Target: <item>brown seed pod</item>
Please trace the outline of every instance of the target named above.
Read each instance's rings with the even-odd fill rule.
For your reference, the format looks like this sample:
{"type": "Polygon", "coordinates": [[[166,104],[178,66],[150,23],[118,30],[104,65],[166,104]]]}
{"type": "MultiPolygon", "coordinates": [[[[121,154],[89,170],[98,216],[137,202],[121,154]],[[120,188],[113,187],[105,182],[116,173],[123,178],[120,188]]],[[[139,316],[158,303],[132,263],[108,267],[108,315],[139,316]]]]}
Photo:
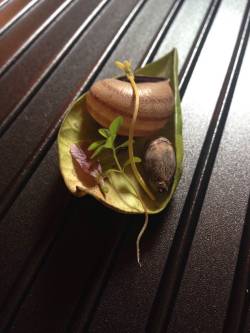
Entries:
{"type": "Polygon", "coordinates": [[[143,163],[143,166],[148,178],[149,183],[152,187],[154,189],[160,192],[168,191],[169,187],[172,182],[176,167],[176,161],[174,147],[168,139],[164,137],[160,137],[150,142],[145,152],[143,163]]]}
{"type": "MultiPolygon", "coordinates": [[[[134,98],[132,86],[125,78],[117,79],[113,78],[97,81],[90,89],[86,96],[86,100],[87,110],[98,123],[104,127],[108,127],[112,121],[114,119],[118,116],[122,116],[124,120],[123,124],[117,134],[124,135],[128,135],[131,122],[134,110],[134,98]]],[[[152,134],[164,126],[168,120],[173,110],[174,98],[172,90],[169,84],[169,80],[158,78],[153,78],[141,76],[136,76],[135,78],[139,93],[140,102],[139,111],[135,127],[134,136],[147,136],[152,134]]]]}

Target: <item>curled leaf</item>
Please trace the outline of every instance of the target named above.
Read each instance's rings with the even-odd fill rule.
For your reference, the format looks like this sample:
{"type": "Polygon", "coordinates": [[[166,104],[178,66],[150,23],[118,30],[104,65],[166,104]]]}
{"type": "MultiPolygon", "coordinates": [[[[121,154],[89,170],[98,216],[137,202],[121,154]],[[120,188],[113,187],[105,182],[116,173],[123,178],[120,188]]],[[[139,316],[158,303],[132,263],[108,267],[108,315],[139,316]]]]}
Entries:
{"type": "MultiPolygon", "coordinates": [[[[104,196],[99,186],[89,186],[88,182],[80,178],[75,171],[75,167],[76,159],[72,159],[70,146],[81,141],[95,142],[100,141],[99,126],[86,110],[86,102],[85,95],[81,96],[70,108],[61,126],[58,137],[58,144],[60,168],[66,184],[70,191],[76,195],[80,196],[88,193],[111,208],[126,213],[145,213],[145,206],[149,214],[153,214],[157,213],[165,208],[173,196],[181,176],[183,155],[182,126],[181,108],[178,87],[178,63],[177,52],[175,49],[159,60],[136,71],[136,75],[140,75],[165,78],[169,79],[174,95],[175,104],[173,113],[168,123],[160,130],[158,134],[170,140],[174,146],[176,158],[176,168],[173,181],[171,187],[167,193],[155,193],[156,201],[151,201],[138,184],[129,167],[126,170],[127,175],[143,201],[143,206],[128,186],[128,182],[119,172],[109,172],[109,181],[105,182],[105,189],[109,192],[104,196]]],[[[107,137],[106,140],[97,147],[95,143],[94,153],[101,154],[102,166],[104,171],[114,168],[114,162],[111,150],[101,148],[107,141],[107,137]]],[[[138,158],[143,158],[148,138],[136,138],[134,145],[134,149],[135,153],[138,158]]],[[[122,165],[129,159],[127,149],[120,149],[119,152],[119,159],[122,165]]],[[[117,128],[120,123],[113,125],[109,130],[115,137],[117,128]]],[[[138,168],[146,182],[148,178],[144,173],[139,162],[138,168]]],[[[121,67],[129,67],[129,64],[123,63],[121,67]]],[[[120,148],[126,147],[126,143],[120,145],[120,148]]],[[[119,149],[119,145],[115,148],[119,149]]]]}
{"type": "Polygon", "coordinates": [[[100,128],[98,131],[100,135],[104,137],[104,138],[108,138],[110,136],[110,132],[109,129],[104,128],[100,128]]]}

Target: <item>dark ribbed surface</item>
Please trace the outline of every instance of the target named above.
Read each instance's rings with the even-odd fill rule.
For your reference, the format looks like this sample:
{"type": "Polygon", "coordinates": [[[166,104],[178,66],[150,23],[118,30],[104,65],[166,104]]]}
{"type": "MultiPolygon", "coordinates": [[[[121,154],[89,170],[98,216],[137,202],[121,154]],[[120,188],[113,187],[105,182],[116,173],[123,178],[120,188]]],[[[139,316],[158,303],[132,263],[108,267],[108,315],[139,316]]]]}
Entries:
{"type": "Polygon", "coordinates": [[[36,39],[40,35],[52,24],[59,15],[63,14],[63,12],[74,0],[69,0],[65,1],[61,0],[48,1],[48,0],[40,3],[35,7],[30,15],[26,15],[25,18],[13,26],[13,28],[6,34],[2,37],[1,42],[0,67],[0,75],[2,75],[13,63],[36,39]]]}
{"type": "Polygon", "coordinates": [[[1,192],[0,217],[0,331],[20,333],[89,332],[134,332],[223,333],[248,332],[250,326],[249,315],[249,257],[250,251],[249,214],[250,162],[249,139],[250,128],[248,90],[250,49],[248,44],[250,24],[249,0],[176,0],[130,0],[126,1],[116,0],[91,1],[87,0],[0,1],[0,103],[1,161],[0,172],[1,192]],[[104,207],[88,196],[77,200],[66,190],[59,172],[55,139],[67,106],[96,80],[117,73],[113,65],[114,59],[132,59],[134,66],[157,59],[173,47],[178,47],[180,58],[180,91],[182,99],[185,149],[184,172],[179,186],[170,207],[159,215],[150,218],[150,225],[142,241],[143,268],[137,266],[135,254],[135,242],[143,218],[118,214],[104,207]]]}
{"type": "Polygon", "coordinates": [[[1,88],[1,110],[0,115],[1,123],[1,136],[5,131],[22,111],[25,106],[55,69],[60,62],[71,49],[91,23],[98,13],[102,8],[102,6],[95,8],[99,4],[104,4],[109,1],[102,0],[89,1],[77,0],[67,12],[60,18],[55,23],[46,33],[42,35],[38,42],[31,48],[27,50],[23,57],[0,79],[1,85],[5,89],[1,88]],[[18,88],[10,101],[13,86],[13,81],[17,74],[20,78],[18,88]],[[39,55],[46,49],[42,57],[39,55]],[[57,43],[53,42],[57,39],[57,43]]]}
{"type": "Polygon", "coordinates": [[[8,2],[3,7],[0,14],[0,36],[5,33],[20,19],[24,16],[38,4],[39,0],[12,0],[8,2]]]}
{"type": "MultiPolygon", "coordinates": [[[[122,12],[112,21],[113,25],[109,25],[110,30],[106,30],[102,39],[101,37],[102,49],[95,48],[90,54],[83,54],[82,50],[87,47],[92,49],[94,41],[98,43],[100,36],[97,35],[98,28],[105,24],[105,18],[109,20],[113,10],[117,10],[115,3],[107,9],[107,17],[104,16],[99,19],[97,24],[89,32],[88,36],[92,35],[93,39],[87,39],[87,36],[83,36],[80,43],[74,48],[70,55],[54,73],[52,79],[47,81],[25,109],[20,116],[2,138],[0,148],[3,158],[7,160],[8,164],[12,166],[11,171],[7,164],[2,165],[2,172],[1,181],[4,199],[2,201],[0,215],[4,213],[13,200],[37,162],[46,151],[47,146],[52,144],[53,134],[58,127],[61,118],[67,107],[78,93],[80,88],[85,81],[87,84],[94,74],[88,75],[95,64],[97,58],[107,53],[114,43],[109,41],[110,36],[116,42],[116,36],[121,37],[121,33],[123,29],[114,35],[113,30],[115,26],[121,24],[121,20],[124,19],[122,12]],[[16,133],[15,140],[19,135],[19,145],[14,147],[9,145],[14,132],[16,133]],[[78,70],[84,60],[85,62],[85,72],[78,70]],[[74,90],[68,88],[71,81],[74,86],[74,90]],[[4,192],[5,188],[10,188],[7,196],[4,192]],[[58,99],[54,99],[55,91],[58,95],[58,99]],[[68,93],[66,96],[63,89],[67,89],[68,93]],[[82,53],[82,57],[78,56],[82,53]],[[16,149],[15,153],[12,149],[16,149]],[[26,154],[22,153],[26,150],[26,154]],[[96,53],[96,60],[94,57],[96,53]],[[12,151],[10,154],[10,147],[12,151]],[[55,82],[60,84],[54,84],[55,82]]],[[[124,28],[126,28],[131,20],[134,16],[134,11],[131,17],[126,18],[124,28]]],[[[136,9],[145,2],[141,0],[136,7],[136,9]]],[[[99,66],[95,66],[94,71],[98,70],[99,66]]],[[[131,8],[135,2],[131,0],[131,8]]],[[[129,7],[127,2],[126,7],[129,7]]],[[[91,0],[91,7],[93,3],[91,0]]]]}
{"type": "Polygon", "coordinates": [[[147,329],[150,332],[162,332],[166,331],[173,307],[185,266],[186,261],[192,244],[192,240],[198,220],[208,185],[214,162],[228,113],[244,55],[250,31],[250,17],[249,4],[244,15],[237,40],[227,72],[211,120],[190,187],[180,219],[178,228],[164,270],[154,303],[151,312],[147,329]]]}

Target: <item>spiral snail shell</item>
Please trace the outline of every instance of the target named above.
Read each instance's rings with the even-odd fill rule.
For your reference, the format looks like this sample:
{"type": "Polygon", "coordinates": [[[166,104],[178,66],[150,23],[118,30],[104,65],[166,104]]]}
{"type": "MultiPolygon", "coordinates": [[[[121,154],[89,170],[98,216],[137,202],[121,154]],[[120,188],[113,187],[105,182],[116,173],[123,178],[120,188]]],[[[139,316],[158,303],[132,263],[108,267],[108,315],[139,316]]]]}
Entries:
{"type": "MultiPolygon", "coordinates": [[[[129,129],[133,114],[134,108],[134,103],[133,90],[129,82],[127,82],[125,78],[116,79],[112,78],[98,81],[93,85],[87,94],[86,97],[87,110],[98,123],[104,127],[108,127],[112,121],[114,119],[118,116],[122,116],[124,121],[118,132],[121,135],[128,135],[129,129]]],[[[160,129],[166,124],[173,110],[174,102],[174,96],[168,80],[157,78],[141,76],[136,76],[136,82],[138,89],[140,102],[138,117],[136,121],[134,135],[137,136],[148,136],[160,129]]]]}

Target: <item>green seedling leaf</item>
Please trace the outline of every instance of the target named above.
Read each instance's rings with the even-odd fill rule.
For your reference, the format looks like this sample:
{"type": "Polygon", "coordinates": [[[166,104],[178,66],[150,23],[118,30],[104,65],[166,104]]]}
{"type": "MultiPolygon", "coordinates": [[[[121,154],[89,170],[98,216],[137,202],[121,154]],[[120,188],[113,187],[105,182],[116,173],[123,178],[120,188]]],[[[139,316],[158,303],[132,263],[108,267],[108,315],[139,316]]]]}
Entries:
{"type": "MultiPolygon", "coordinates": [[[[129,141],[128,140],[119,145],[114,148],[117,150],[125,148],[128,148],[129,141]]],[[[134,143],[134,140],[133,141],[134,143]]]]}
{"type": "Polygon", "coordinates": [[[91,144],[88,148],[89,151],[91,151],[95,150],[99,147],[103,145],[105,142],[105,140],[99,140],[101,141],[96,141],[91,144]]]}
{"type": "Polygon", "coordinates": [[[116,137],[118,131],[123,122],[123,118],[120,116],[119,116],[113,120],[109,127],[110,134],[114,137],[116,137]]]}
{"type": "Polygon", "coordinates": [[[110,136],[111,137],[108,137],[104,146],[106,147],[104,148],[111,149],[112,149],[114,144],[114,137],[110,136]]]}
{"type": "Polygon", "coordinates": [[[95,152],[91,155],[91,159],[95,158],[97,156],[102,152],[105,147],[105,143],[104,145],[102,145],[96,148],[95,152]]]}
{"type": "MultiPolygon", "coordinates": [[[[71,145],[82,141],[95,142],[100,140],[98,130],[100,127],[87,111],[86,105],[85,94],[74,103],[70,107],[60,129],[58,137],[58,145],[60,169],[66,185],[71,192],[77,196],[81,196],[87,193],[91,195],[111,208],[126,213],[134,213],[145,214],[145,209],[141,203],[128,186],[128,182],[121,173],[113,171],[109,172],[109,181],[105,182],[108,191],[104,196],[98,185],[92,187],[84,180],[79,178],[76,172],[70,151],[71,145]]],[[[182,123],[181,108],[178,87],[178,61],[177,52],[174,48],[170,53],[157,61],[137,70],[134,74],[155,77],[164,77],[169,80],[174,93],[175,101],[174,112],[169,121],[161,130],[158,134],[167,138],[171,141],[175,148],[176,160],[177,165],[171,188],[168,192],[162,193],[155,193],[156,199],[153,203],[141,189],[129,168],[126,169],[126,173],[134,187],[138,191],[149,214],[154,214],[159,212],[165,208],[173,196],[181,176],[183,155],[182,123]]],[[[96,149],[94,153],[98,154],[102,153],[100,157],[104,171],[113,169],[114,161],[110,148],[105,150],[101,144],[96,149]]],[[[148,138],[135,138],[134,147],[137,156],[143,156],[148,138]]],[[[116,137],[118,129],[123,119],[116,118],[109,128],[112,137],[116,137]]],[[[127,149],[121,149],[119,152],[119,160],[123,166],[128,159],[127,149]]],[[[146,182],[148,178],[143,174],[143,170],[140,163],[138,167],[146,182]]],[[[111,147],[111,141],[106,145],[111,147]]]]}
{"type": "Polygon", "coordinates": [[[111,134],[109,130],[110,129],[103,128],[99,128],[101,129],[98,129],[99,134],[103,136],[104,138],[108,138],[111,134]]]}
{"type": "MultiPolygon", "coordinates": [[[[142,161],[140,157],[134,156],[133,159],[135,163],[141,163],[141,161],[142,161]]],[[[129,158],[124,164],[123,169],[124,169],[131,164],[131,160],[129,158]]]]}

